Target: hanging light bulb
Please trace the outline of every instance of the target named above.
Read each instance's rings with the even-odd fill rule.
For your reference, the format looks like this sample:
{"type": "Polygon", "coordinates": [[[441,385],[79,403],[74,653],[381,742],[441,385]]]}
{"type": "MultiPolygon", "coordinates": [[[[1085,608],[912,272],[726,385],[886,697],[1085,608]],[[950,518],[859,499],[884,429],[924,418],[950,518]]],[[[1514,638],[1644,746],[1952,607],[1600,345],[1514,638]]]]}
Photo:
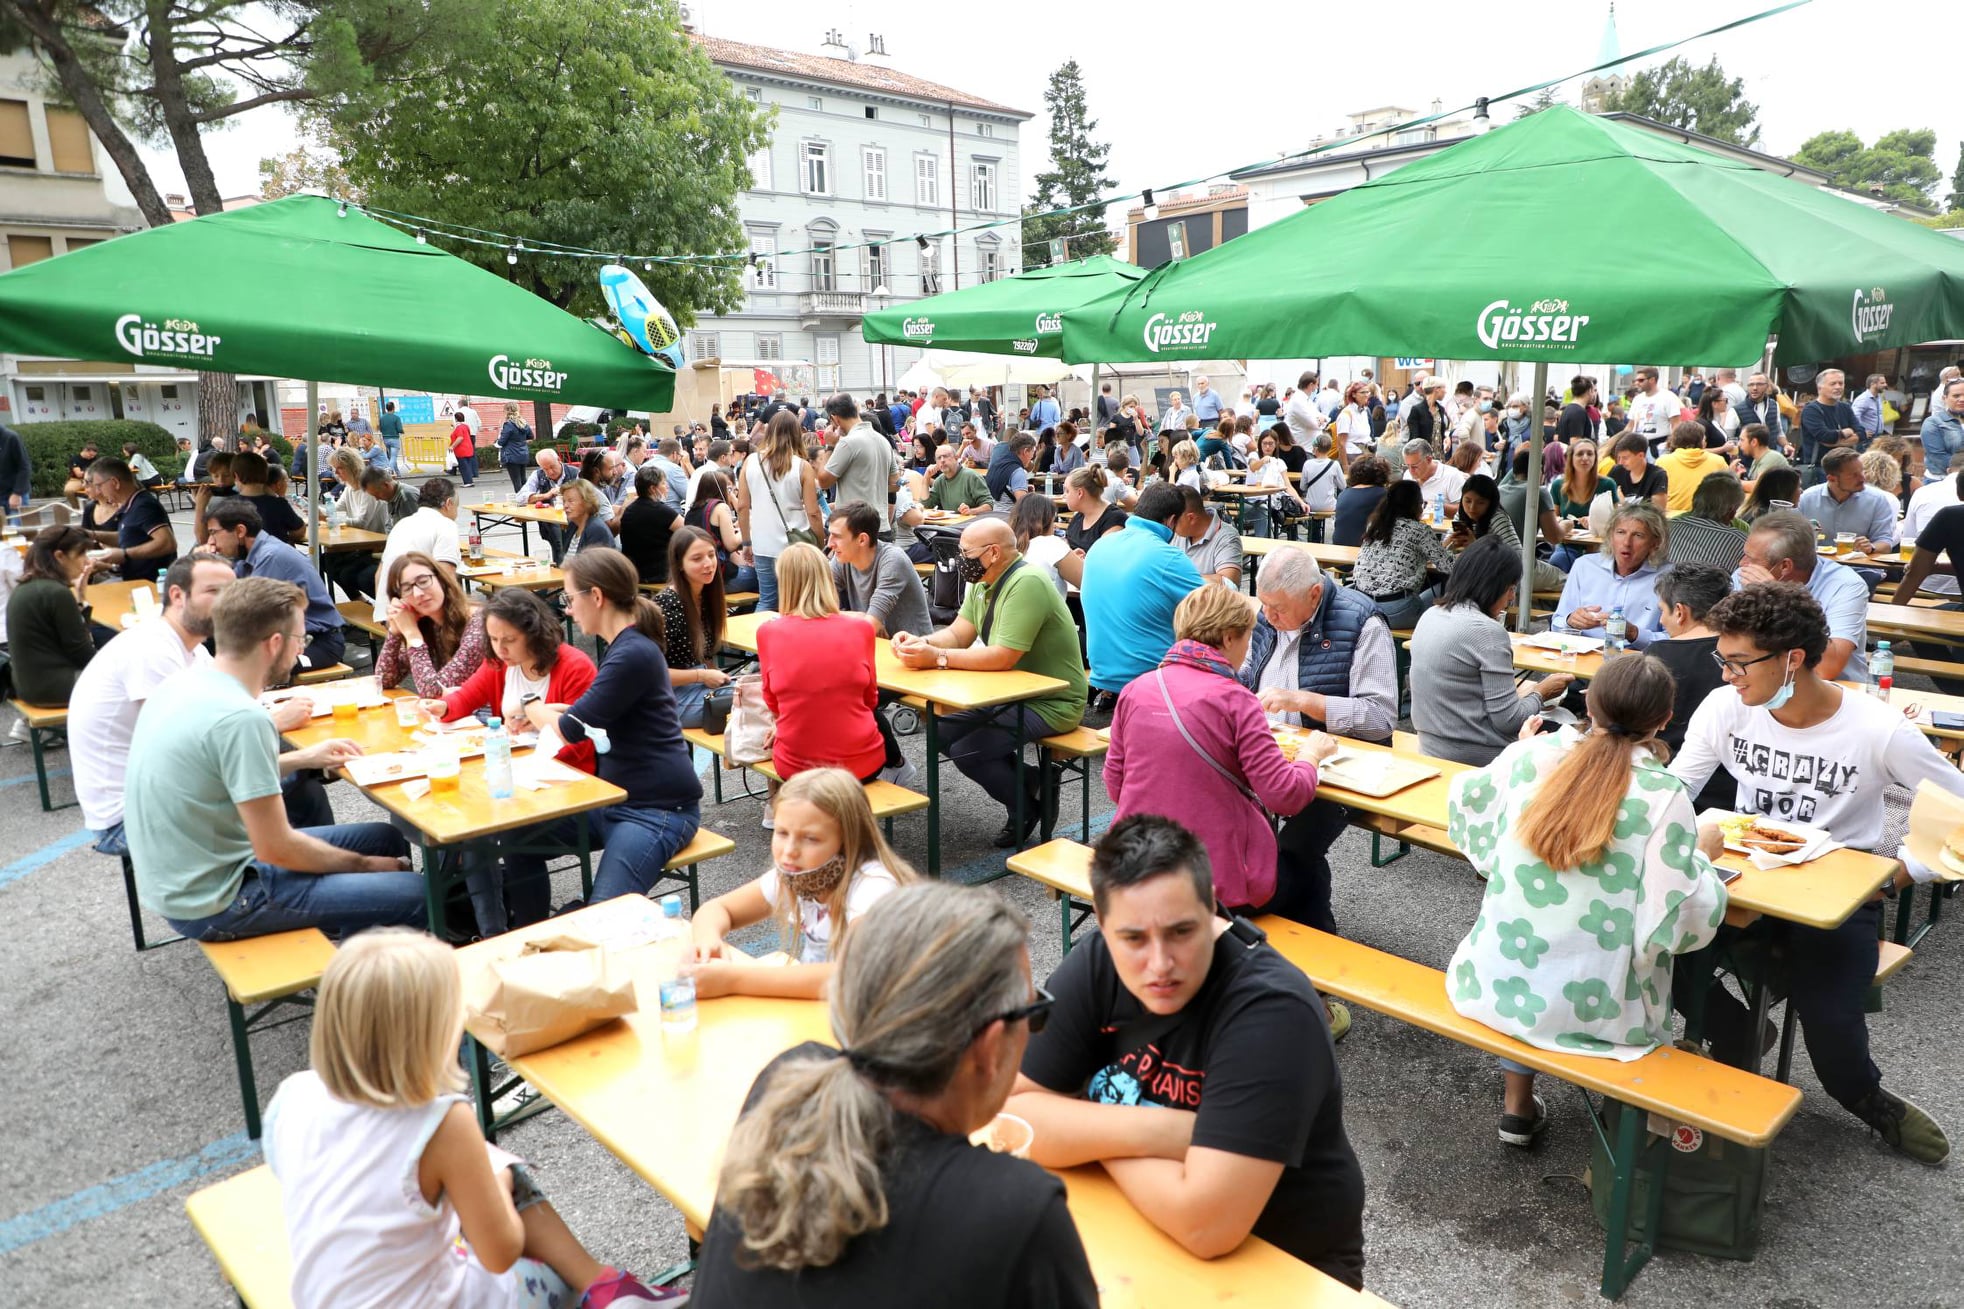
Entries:
{"type": "Polygon", "coordinates": [[[417,244],[426,246],[428,244],[427,235],[424,229],[418,228],[416,231],[415,237],[417,244]]]}
{"type": "Polygon", "coordinates": [[[339,203],[338,212],[338,217],[345,218],[348,212],[348,202],[343,198],[339,203]]]}
{"type": "Polygon", "coordinates": [[[916,239],[917,244],[920,249],[926,251],[929,247],[929,243],[926,235],[917,234],[916,239]]]}
{"type": "Polygon", "coordinates": [[[508,265],[516,266],[518,260],[518,256],[519,252],[522,248],[522,242],[515,241],[507,251],[506,258],[508,265]]]}

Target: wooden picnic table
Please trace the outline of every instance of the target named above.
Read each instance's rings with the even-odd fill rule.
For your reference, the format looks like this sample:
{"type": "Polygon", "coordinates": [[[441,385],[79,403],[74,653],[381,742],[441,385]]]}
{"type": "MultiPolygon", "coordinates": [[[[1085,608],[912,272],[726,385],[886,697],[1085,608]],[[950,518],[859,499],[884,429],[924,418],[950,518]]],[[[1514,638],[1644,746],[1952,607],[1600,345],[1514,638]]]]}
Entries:
{"type": "Polygon", "coordinates": [[[91,610],[91,621],[114,632],[126,630],[129,625],[124,619],[135,614],[134,593],[140,589],[147,589],[157,596],[158,604],[157,612],[161,612],[163,596],[154,582],[136,580],[96,582],[88,585],[86,594],[91,610]]]}
{"type": "Polygon", "coordinates": [[[386,545],[389,535],[346,525],[336,528],[330,528],[323,524],[319,533],[319,547],[322,553],[382,553],[386,545]]]}
{"type": "MultiPolygon", "coordinates": [[[[807,1041],[835,1044],[824,1002],[737,996],[698,1001],[696,1030],[675,1036],[663,1033],[656,999],[658,951],[644,948],[622,953],[641,1001],[634,1014],[551,1048],[510,1059],[508,1066],[683,1213],[690,1236],[700,1238],[710,1221],[726,1144],[755,1078],[777,1055],[807,1041]]],[[[1255,1236],[1230,1255],[1207,1261],[1191,1255],[1140,1215],[1100,1167],[1061,1170],[1075,1224],[1108,1305],[1137,1309],[1187,1309],[1201,1303],[1287,1304],[1302,1309],[1360,1309],[1373,1302],[1255,1236]]],[[[617,899],[519,931],[527,936],[585,927],[599,933],[641,911],[617,899]]],[[[459,960],[467,969],[491,949],[509,948],[506,937],[460,949],[459,960]]]]}
{"type": "MultiPolygon", "coordinates": [[[[886,640],[875,640],[876,682],[881,689],[913,700],[921,707],[926,739],[928,873],[938,877],[940,866],[940,758],[938,718],[948,712],[997,710],[1067,689],[1069,684],[1060,679],[1021,670],[989,671],[912,669],[902,664],[886,640]]],[[[769,611],[730,616],[725,631],[724,644],[747,653],[757,653],[757,630],[763,623],[779,616],[769,611]]],[[[1023,743],[1019,715],[1010,726],[1020,756],[1023,743]]]]}
{"type": "MultiPolygon", "coordinates": [[[[1744,857],[1728,853],[1717,862],[1742,874],[1727,885],[1733,908],[1818,928],[1838,927],[1893,877],[1898,865],[1895,859],[1843,847],[1804,864],[1757,870],[1744,857]]],[[[1443,832],[1448,828],[1448,793],[1453,779],[1467,770],[1468,765],[1427,756],[1412,750],[1343,738],[1344,752],[1391,754],[1439,769],[1439,775],[1382,798],[1320,782],[1317,794],[1356,811],[1402,824],[1423,826],[1443,832]]]]}
{"type": "Polygon", "coordinates": [[[466,563],[458,571],[459,578],[467,585],[492,593],[505,589],[520,589],[536,591],[551,591],[564,589],[566,575],[561,567],[540,564],[530,567],[522,566],[530,557],[487,547],[481,550],[486,562],[474,565],[466,563]]]}
{"type": "MultiPolygon", "coordinates": [[[[406,780],[362,786],[341,769],[338,774],[416,831],[422,850],[430,930],[441,932],[444,900],[450,879],[439,860],[439,847],[457,847],[527,826],[617,804],[628,797],[624,790],[591,774],[579,773],[576,779],[553,782],[535,791],[518,786],[510,799],[492,800],[485,778],[482,754],[461,760],[459,786],[454,793],[411,796],[406,780]]],[[[369,755],[417,748],[413,730],[398,724],[394,702],[410,693],[399,689],[383,693],[391,703],[358,710],[353,722],[323,714],[284,735],[294,745],[301,748],[329,739],[352,739],[369,755]]],[[[367,677],[333,684],[335,695],[359,695],[367,677]]],[[[590,854],[583,834],[577,851],[584,867],[590,854]]],[[[532,754],[530,748],[513,748],[515,760],[532,754]]]]}
{"type": "Polygon", "coordinates": [[[1867,609],[1867,627],[1871,634],[1914,639],[1924,638],[1947,644],[1964,644],[1964,612],[1927,606],[1921,603],[1901,604],[1887,604],[1871,602],[1867,609]]]}
{"type": "Polygon", "coordinates": [[[551,506],[523,505],[512,502],[487,502],[470,508],[481,532],[487,520],[493,526],[520,526],[523,553],[529,555],[531,551],[529,536],[530,525],[534,523],[564,527],[568,522],[564,509],[551,506]]]}

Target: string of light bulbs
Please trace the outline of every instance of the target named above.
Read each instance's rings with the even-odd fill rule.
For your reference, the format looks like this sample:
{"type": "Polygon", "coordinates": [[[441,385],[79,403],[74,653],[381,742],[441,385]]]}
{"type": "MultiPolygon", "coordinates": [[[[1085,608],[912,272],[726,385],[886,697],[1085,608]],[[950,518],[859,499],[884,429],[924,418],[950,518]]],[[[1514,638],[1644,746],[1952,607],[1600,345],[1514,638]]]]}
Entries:
{"type": "MultiPolygon", "coordinates": [[[[940,238],[990,231],[1014,224],[1104,209],[1134,199],[1141,200],[1150,220],[1156,207],[1155,193],[1175,194],[1189,187],[1215,182],[1237,173],[1295,163],[1375,137],[1389,137],[1469,111],[1485,119],[1490,109],[1594,73],[1621,66],[1806,6],[1813,0],[1789,0],[1772,8],[1493,97],[1487,97],[1383,127],[1361,137],[1338,138],[1296,152],[1230,167],[1168,186],[1153,187],[1033,214],[1019,213],[992,220],[912,234],[911,240],[924,252],[936,247],[940,238]]],[[[632,254],[519,237],[513,234],[372,206],[337,196],[342,217],[352,204],[369,216],[414,235],[418,244],[427,245],[431,238],[479,247],[504,248],[507,266],[515,266],[523,254],[531,253],[553,258],[640,264],[648,272],[655,264],[678,265],[746,264],[760,272],[766,262],[792,256],[879,248],[900,243],[902,238],[833,244],[805,249],[669,255],[649,253],[632,254]]],[[[1051,244],[1047,237],[1022,241],[1023,247],[1051,244]]]]}

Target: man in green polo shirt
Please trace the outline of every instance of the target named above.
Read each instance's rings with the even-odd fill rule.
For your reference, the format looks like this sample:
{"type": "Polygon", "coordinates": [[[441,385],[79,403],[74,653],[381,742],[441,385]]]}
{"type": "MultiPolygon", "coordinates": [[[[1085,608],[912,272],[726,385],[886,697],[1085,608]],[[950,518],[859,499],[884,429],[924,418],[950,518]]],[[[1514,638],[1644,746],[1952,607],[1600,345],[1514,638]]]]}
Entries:
{"type": "MultiPolygon", "coordinates": [[[[1088,685],[1075,626],[1054,584],[1041,570],[1025,565],[1007,522],[989,518],[966,527],[960,539],[960,568],[970,587],[955,623],[928,636],[897,632],[892,639],[894,653],[906,667],[993,671],[1015,670],[1057,678],[1067,685],[1054,693],[999,710],[966,711],[940,718],[940,735],[950,760],[1008,811],[1008,820],[994,842],[1000,849],[1021,845],[1038,819],[1043,773],[1020,763],[1011,715],[1020,713],[1023,742],[1071,731],[1081,722],[1088,685]],[[1023,820],[1020,829],[1015,817],[1020,792],[1023,820]]],[[[1057,788],[1047,791],[1054,807],[1057,788]]]]}
{"type": "Polygon", "coordinates": [[[936,451],[937,471],[929,486],[925,499],[926,508],[956,512],[972,507],[991,508],[993,501],[984,478],[973,469],[961,463],[958,446],[951,442],[943,442],[936,451]]]}

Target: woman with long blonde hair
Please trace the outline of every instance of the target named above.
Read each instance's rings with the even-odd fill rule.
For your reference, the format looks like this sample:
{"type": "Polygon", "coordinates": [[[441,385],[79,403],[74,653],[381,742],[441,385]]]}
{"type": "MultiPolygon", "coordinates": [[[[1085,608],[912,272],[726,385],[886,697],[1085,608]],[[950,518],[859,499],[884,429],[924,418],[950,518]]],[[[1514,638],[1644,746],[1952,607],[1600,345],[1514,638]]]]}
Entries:
{"type": "Polygon", "coordinates": [[[804,454],[804,433],[795,412],[781,409],[773,416],[756,452],[745,459],[737,478],[736,499],[739,533],[745,545],[743,561],[756,567],[760,612],[778,609],[777,563],[788,545],[799,542],[816,545],[825,538],[825,525],[819,505],[816,473],[804,454]]]}
{"type": "Polygon", "coordinates": [[[1001,1149],[971,1147],[968,1134],[991,1126],[1012,1085],[1028,1039],[1049,1018],[1050,998],[1031,983],[1024,917],[996,895],[928,881],[892,892],[865,914],[845,940],[828,998],[833,1047],[809,1042],[782,1055],[760,1074],[730,1139],[694,1285],[693,1302],[705,1309],[764,1309],[894,1303],[1018,1309],[1032,1305],[1093,1309],[1099,1296],[1057,1177],[1001,1149]]]}
{"type": "MultiPolygon", "coordinates": [[[[1449,836],[1488,881],[1479,917],[1449,964],[1447,986],[1458,1012],[1542,1049],[1633,1060],[1671,1039],[1671,959],[1712,943],[1723,920],[1728,895],[1713,862],[1723,847],[1717,827],[1699,828],[1689,794],[1665,766],[1670,751],[1657,737],[1672,715],[1676,689],[1670,670],[1657,658],[1633,653],[1608,660],[1588,690],[1586,729],[1541,734],[1538,716],[1524,723],[1520,738],[1486,767],[1461,774],[1449,790],[1449,836]]],[[[1529,1147],[1546,1127],[1545,1105],[1533,1092],[1534,1072],[1504,1059],[1505,1100],[1498,1133],[1505,1144],[1529,1147]]]]}

